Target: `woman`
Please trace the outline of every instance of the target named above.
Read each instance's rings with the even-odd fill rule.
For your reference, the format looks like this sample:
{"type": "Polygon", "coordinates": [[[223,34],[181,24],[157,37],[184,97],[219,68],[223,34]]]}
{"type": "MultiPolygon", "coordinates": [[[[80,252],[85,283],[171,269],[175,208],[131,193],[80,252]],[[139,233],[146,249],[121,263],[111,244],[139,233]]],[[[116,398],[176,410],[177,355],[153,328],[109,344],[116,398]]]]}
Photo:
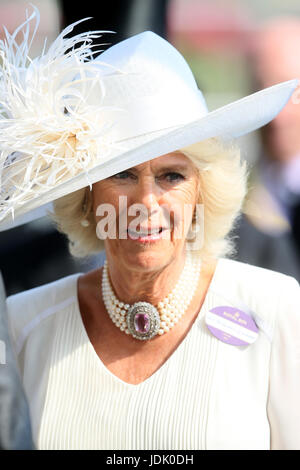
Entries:
{"type": "Polygon", "coordinates": [[[29,400],[35,444],[42,449],[280,449],[299,448],[299,364],[296,353],[300,325],[298,284],[293,278],[226,259],[233,246],[228,235],[240,211],[246,190],[246,169],[234,147],[223,143],[221,137],[234,137],[259,127],[276,115],[294,90],[296,82],[283,83],[209,114],[186,62],[171,45],[152,33],[142,33],[109,49],[94,61],[87,61],[87,34],[80,49],[70,51],[70,43],[61,37],[44,57],[28,68],[27,74],[35,85],[34,93],[26,79],[22,99],[12,77],[7,81],[12,96],[19,99],[17,113],[14,99],[5,101],[11,115],[1,128],[6,154],[2,183],[2,229],[32,218],[33,211],[54,200],[52,214],[60,230],[68,235],[72,254],[82,256],[105,248],[106,262],[102,267],[84,275],[80,273],[8,298],[8,307],[23,383],[29,400]],[[8,217],[12,212],[16,216],[13,223],[8,217]]]}

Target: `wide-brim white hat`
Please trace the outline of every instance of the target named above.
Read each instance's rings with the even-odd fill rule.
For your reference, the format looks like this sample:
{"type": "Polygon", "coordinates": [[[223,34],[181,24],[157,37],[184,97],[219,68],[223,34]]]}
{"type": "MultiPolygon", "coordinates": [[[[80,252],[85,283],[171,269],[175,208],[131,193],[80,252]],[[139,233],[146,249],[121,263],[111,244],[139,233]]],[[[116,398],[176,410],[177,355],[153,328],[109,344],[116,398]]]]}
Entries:
{"type": "Polygon", "coordinates": [[[198,88],[190,68],[180,53],[168,42],[152,32],[144,32],[112,46],[93,60],[91,54],[91,43],[101,32],[85,33],[66,39],[66,35],[72,31],[74,24],[65,29],[48,49],[32,61],[28,60],[29,40],[29,25],[34,18],[39,19],[36,8],[33,14],[11,37],[7,32],[6,40],[1,43],[3,62],[0,85],[0,176],[1,180],[0,205],[0,231],[11,228],[46,214],[52,201],[143,162],[188,146],[211,137],[233,139],[255,130],[271,121],[285,105],[298,84],[298,80],[287,81],[250,95],[209,113],[202,93],[198,88]],[[24,39],[20,45],[15,44],[18,31],[23,30],[24,39]]]}

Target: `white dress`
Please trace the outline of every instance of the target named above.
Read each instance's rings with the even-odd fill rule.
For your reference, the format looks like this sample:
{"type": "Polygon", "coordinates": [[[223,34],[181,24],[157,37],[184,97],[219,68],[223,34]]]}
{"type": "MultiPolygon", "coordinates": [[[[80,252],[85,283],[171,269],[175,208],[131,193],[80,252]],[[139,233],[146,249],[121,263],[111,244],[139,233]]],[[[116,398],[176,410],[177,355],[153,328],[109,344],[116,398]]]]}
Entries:
{"type": "Polygon", "coordinates": [[[34,439],[38,449],[162,449],[166,450],[225,449],[300,449],[300,291],[298,282],[290,277],[235,261],[220,258],[203,305],[189,333],[168,360],[151,376],[139,385],[127,384],[110,372],[101,361],[89,340],[80,315],[77,293],[77,280],[80,274],[71,275],[52,283],[9,297],[8,307],[13,337],[25,390],[29,401],[34,439]],[[237,307],[245,304],[253,312],[260,327],[257,340],[249,346],[235,346],[222,342],[211,334],[205,323],[205,315],[211,308],[223,305],[237,307]]]}

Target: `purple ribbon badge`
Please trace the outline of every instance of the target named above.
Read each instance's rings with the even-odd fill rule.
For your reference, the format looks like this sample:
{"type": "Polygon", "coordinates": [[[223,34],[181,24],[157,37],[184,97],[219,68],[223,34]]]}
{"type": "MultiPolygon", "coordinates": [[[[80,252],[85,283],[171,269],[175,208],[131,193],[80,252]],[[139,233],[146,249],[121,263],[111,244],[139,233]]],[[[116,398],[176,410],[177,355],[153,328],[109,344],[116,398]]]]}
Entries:
{"type": "Polygon", "coordinates": [[[211,333],[220,340],[228,344],[236,346],[242,346],[251,344],[258,338],[258,328],[253,319],[252,316],[237,308],[228,306],[219,306],[210,310],[206,315],[206,324],[211,333]]]}

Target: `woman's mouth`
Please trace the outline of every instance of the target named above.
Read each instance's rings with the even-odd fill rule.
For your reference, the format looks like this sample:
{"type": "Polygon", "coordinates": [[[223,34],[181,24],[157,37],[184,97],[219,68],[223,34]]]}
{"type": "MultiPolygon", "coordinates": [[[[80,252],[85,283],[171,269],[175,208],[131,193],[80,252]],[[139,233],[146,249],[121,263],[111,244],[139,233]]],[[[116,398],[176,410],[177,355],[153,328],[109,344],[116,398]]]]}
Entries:
{"type": "Polygon", "coordinates": [[[158,241],[159,240],[163,238],[163,233],[165,237],[165,233],[166,228],[161,227],[157,228],[152,228],[148,230],[146,229],[142,229],[138,231],[131,229],[128,228],[127,232],[130,239],[141,243],[152,242],[158,241]]]}

